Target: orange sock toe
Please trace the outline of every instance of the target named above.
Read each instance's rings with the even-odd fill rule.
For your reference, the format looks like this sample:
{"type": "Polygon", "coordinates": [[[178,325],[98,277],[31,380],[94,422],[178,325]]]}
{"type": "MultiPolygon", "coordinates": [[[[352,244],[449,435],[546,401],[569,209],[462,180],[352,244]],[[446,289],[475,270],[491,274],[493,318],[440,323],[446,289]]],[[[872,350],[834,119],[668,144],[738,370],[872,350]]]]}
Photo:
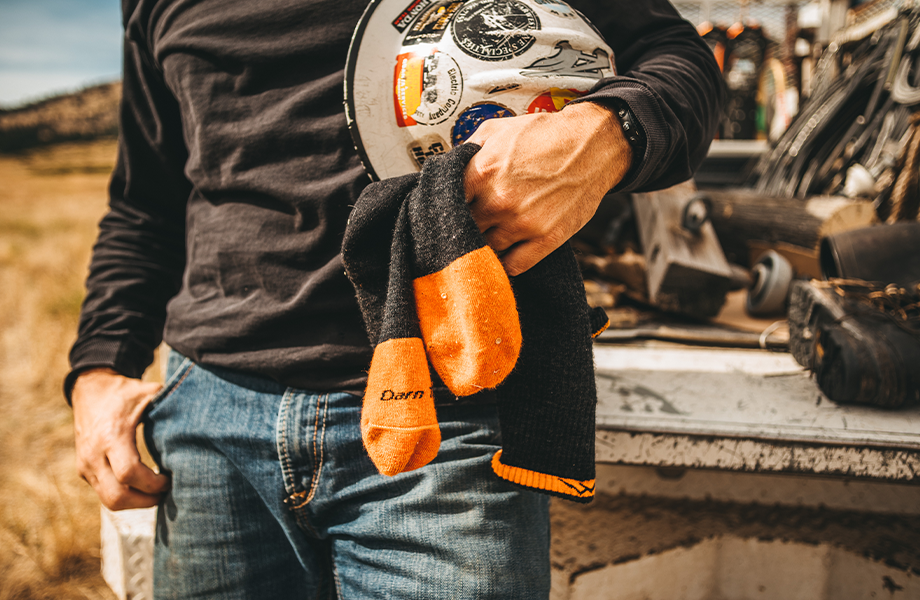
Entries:
{"type": "Polygon", "coordinates": [[[431,389],[432,385],[423,342],[418,338],[396,338],[384,341],[375,348],[368,377],[362,410],[361,430],[365,447],[374,464],[382,474],[390,476],[422,467],[435,458],[439,449],[441,437],[431,389]]]}
{"type": "Polygon", "coordinates": [[[449,389],[458,396],[466,396],[498,386],[514,368],[520,352],[521,332],[515,300],[509,280],[499,260],[490,247],[484,246],[456,259],[442,270],[414,280],[414,292],[420,327],[432,365],[449,389]]]}

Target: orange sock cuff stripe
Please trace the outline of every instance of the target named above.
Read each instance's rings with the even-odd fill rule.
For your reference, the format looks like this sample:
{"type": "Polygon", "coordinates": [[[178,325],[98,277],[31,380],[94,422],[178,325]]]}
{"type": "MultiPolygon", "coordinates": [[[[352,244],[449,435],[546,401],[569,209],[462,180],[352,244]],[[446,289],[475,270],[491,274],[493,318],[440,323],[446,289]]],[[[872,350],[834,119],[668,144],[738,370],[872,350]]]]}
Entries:
{"type": "Polygon", "coordinates": [[[610,320],[608,319],[602,326],[593,333],[591,337],[595,338],[604,332],[610,325],[610,320]]]}
{"type": "Polygon", "coordinates": [[[502,451],[500,449],[492,458],[492,469],[498,476],[515,484],[564,496],[585,499],[594,497],[596,483],[595,479],[581,481],[573,479],[569,479],[507,465],[501,462],[502,451]]]}
{"type": "Polygon", "coordinates": [[[595,338],[605,331],[610,325],[610,319],[605,309],[601,307],[594,307],[589,309],[588,316],[592,338],[595,338]]]}

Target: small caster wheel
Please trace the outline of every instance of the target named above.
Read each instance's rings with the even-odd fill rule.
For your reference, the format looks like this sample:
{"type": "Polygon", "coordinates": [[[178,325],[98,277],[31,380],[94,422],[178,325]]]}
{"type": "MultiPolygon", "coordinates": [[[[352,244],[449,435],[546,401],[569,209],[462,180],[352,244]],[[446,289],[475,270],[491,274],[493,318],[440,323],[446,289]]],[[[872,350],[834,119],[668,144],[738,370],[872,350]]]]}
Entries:
{"type": "Polygon", "coordinates": [[[762,255],[751,271],[752,284],[748,291],[746,309],[751,316],[769,316],[781,314],[785,312],[787,297],[794,275],[793,269],[789,261],[775,251],[769,250],[762,255]]]}
{"type": "Polygon", "coordinates": [[[684,206],[682,216],[682,226],[689,231],[693,233],[698,233],[701,228],[710,218],[712,203],[711,199],[704,193],[697,193],[690,198],[684,206]]]}

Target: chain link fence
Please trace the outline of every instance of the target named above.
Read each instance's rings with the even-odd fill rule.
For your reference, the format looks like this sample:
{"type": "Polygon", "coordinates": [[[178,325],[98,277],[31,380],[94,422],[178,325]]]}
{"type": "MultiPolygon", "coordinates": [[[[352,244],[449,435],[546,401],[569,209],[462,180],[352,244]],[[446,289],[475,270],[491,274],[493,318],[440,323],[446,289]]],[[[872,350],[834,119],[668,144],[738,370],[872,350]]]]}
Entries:
{"type": "Polygon", "coordinates": [[[696,26],[704,22],[709,22],[715,25],[730,26],[739,22],[753,22],[759,24],[768,38],[780,48],[787,47],[792,40],[787,39],[790,29],[794,32],[794,26],[798,12],[804,6],[811,2],[803,1],[783,3],[775,2],[752,2],[744,3],[737,1],[716,1],[701,0],[694,2],[674,2],[674,5],[682,16],[696,26]]]}

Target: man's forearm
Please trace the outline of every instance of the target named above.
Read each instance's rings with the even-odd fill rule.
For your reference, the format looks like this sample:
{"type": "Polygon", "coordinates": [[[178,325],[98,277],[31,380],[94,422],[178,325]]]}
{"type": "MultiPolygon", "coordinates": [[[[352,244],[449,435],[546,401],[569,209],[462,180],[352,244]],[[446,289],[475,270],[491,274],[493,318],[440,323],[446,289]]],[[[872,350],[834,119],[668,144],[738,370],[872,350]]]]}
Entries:
{"type": "Polygon", "coordinates": [[[563,111],[486,121],[469,140],[483,147],[472,159],[466,171],[466,191],[472,215],[489,245],[501,255],[503,264],[510,275],[517,275],[527,270],[565,242],[592,217],[605,193],[617,184],[628,171],[632,161],[632,151],[620,128],[618,119],[610,109],[591,103],[567,106],[563,111]]]}
{"type": "Polygon", "coordinates": [[[572,0],[572,4],[584,13],[599,29],[614,49],[618,76],[600,81],[592,93],[574,102],[590,101],[605,104],[614,99],[623,100],[628,104],[646,134],[647,147],[644,159],[620,186],[622,191],[645,191],[664,188],[690,178],[705,156],[715,133],[724,97],[724,86],[718,66],[711,52],[691,25],[683,20],[671,4],[665,0],[649,0],[638,5],[616,0],[572,0]]]}

